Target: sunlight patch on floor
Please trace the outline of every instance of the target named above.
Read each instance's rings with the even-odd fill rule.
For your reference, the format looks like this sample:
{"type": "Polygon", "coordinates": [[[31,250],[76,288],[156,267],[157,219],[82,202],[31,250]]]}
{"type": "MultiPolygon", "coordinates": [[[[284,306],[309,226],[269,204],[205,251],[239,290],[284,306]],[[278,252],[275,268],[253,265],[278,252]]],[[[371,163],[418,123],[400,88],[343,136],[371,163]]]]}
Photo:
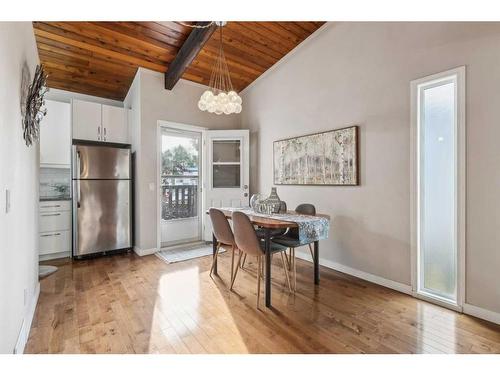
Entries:
{"type": "Polygon", "coordinates": [[[149,353],[156,353],[169,352],[176,353],[210,353],[233,352],[244,353],[248,351],[235,323],[230,310],[216,283],[209,275],[208,271],[201,271],[197,264],[187,268],[166,273],[162,275],[158,283],[158,292],[152,316],[149,346],[149,353]],[[232,342],[229,348],[227,342],[232,342]]]}
{"type": "Polygon", "coordinates": [[[453,314],[448,314],[448,311],[442,314],[439,307],[428,304],[420,303],[417,306],[417,315],[419,324],[418,337],[419,345],[422,349],[427,350],[445,353],[453,352],[449,349],[456,347],[457,343],[456,324],[456,316],[453,314]]]}

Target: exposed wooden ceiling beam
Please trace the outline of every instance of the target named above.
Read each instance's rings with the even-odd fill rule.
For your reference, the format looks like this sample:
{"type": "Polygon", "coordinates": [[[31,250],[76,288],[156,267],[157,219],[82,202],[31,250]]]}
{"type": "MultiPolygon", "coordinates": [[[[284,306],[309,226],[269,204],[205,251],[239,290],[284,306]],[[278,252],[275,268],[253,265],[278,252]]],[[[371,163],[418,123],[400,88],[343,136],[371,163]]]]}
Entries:
{"type": "MultiPolygon", "coordinates": [[[[171,90],[182,76],[191,63],[196,57],[205,44],[210,38],[216,29],[217,27],[213,22],[209,27],[203,28],[194,28],[180,49],[175,59],[171,62],[165,75],[165,87],[167,90],[171,90]]],[[[206,22],[198,22],[197,25],[206,25],[206,22]]]]}

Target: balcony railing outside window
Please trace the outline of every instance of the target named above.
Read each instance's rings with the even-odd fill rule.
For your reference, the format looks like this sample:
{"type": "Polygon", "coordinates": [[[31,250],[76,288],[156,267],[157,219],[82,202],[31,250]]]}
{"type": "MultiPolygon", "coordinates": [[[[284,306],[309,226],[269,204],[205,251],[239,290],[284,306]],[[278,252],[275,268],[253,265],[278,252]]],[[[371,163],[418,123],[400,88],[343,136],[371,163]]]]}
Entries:
{"type": "Polygon", "coordinates": [[[171,220],[195,217],[198,217],[198,176],[190,175],[184,176],[162,175],[162,197],[162,220],[171,220]]]}

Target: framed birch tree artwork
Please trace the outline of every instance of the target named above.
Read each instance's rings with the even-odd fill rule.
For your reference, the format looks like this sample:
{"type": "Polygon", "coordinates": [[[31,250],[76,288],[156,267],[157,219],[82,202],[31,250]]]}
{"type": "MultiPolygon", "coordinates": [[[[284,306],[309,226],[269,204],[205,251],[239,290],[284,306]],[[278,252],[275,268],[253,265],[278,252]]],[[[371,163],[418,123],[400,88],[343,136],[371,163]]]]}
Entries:
{"type": "Polygon", "coordinates": [[[287,139],[275,141],[273,145],[273,155],[274,185],[359,185],[358,150],[358,125],[345,128],[287,139]]]}

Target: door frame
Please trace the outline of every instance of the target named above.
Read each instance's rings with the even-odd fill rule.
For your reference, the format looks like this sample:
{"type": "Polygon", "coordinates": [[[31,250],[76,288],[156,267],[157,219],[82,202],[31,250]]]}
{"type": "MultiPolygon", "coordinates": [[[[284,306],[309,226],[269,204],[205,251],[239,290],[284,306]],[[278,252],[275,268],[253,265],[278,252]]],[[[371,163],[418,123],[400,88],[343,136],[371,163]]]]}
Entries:
{"type": "MultiPolygon", "coordinates": [[[[204,188],[205,156],[205,146],[206,132],[208,128],[187,124],[161,120],[157,120],[157,132],[156,136],[157,140],[157,174],[156,192],[157,202],[156,206],[157,212],[157,248],[159,252],[162,248],[161,243],[161,179],[161,158],[162,148],[161,137],[162,129],[167,129],[200,133],[201,137],[201,142],[199,150],[200,154],[200,170],[198,175],[199,183],[199,192],[200,216],[201,236],[200,241],[203,241],[204,235],[203,231],[206,219],[203,213],[203,209],[205,205],[204,196],[204,188]]],[[[178,246],[180,245],[172,245],[172,247],[178,246]]]]}
{"type": "Polygon", "coordinates": [[[410,138],[410,207],[411,239],[411,270],[412,296],[458,311],[462,311],[465,300],[465,291],[466,269],[465,265],[466,249],[466,96],[466,70],[465,65],[411,81],[410,88],[411,127],[410,138]],[[455,223],[457,251],[457,302],[453,303],[437,297],[420,293],[418,289],[418,280],[420,272],[419,251],[419,236],[420,214],[419,210],[420,196],[419,190],[420,176],[420,142],[419,123],[420,119],[419,106],[419,88],[422,84],[431,85],[433,81],[437,82],[451,76],[456,76],[456,97],[457,115],[455,125],[456,136],[455,143],[456,147],[455,158],[457,168],[455,177],[456,191],[456,219],[455,223]]]}

